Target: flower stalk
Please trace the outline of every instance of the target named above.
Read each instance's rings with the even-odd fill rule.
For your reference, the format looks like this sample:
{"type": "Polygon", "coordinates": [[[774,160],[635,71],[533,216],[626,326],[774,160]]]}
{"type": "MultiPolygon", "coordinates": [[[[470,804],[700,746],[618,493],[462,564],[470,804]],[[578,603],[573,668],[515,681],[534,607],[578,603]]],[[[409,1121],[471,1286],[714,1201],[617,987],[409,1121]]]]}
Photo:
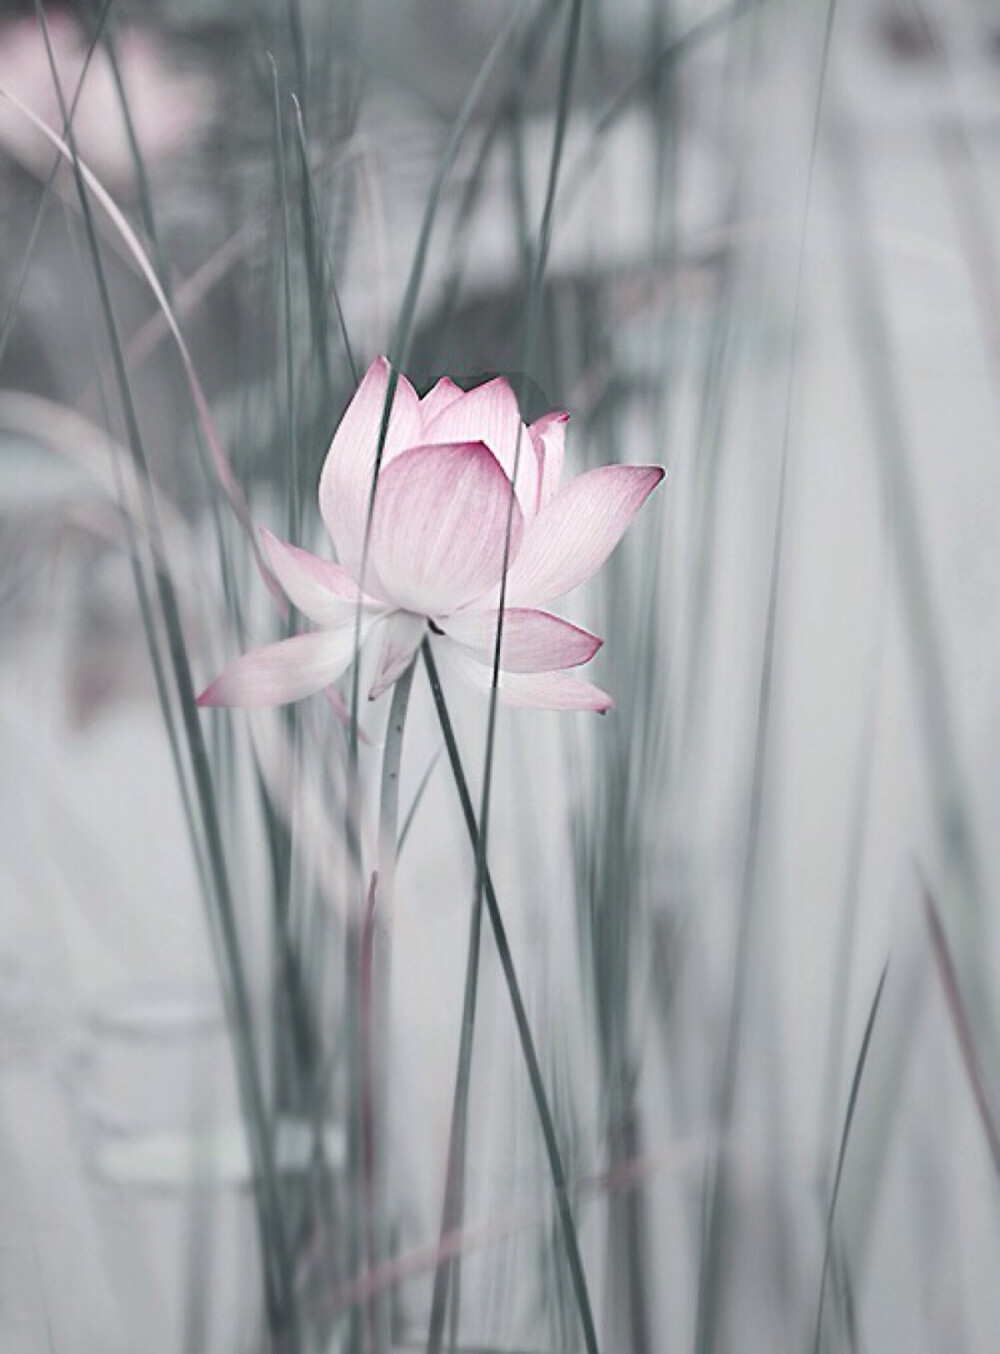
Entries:
{"type": "MultiPolygon", "coordinates": [[[[366,909],[362,947],[362,1034],[364,1053],[363,1137],[365,1158],[366,1256],[370,1273],[387,1263],[391,1231],[388,1182],[390,1095],[392,960],[396,863],[398,854],[399,782],[403,738],[415,665],[413,661],[395,684],[383,754],[378,837],[378,870],[373,877],[366,909]]],[[[377,1354],[388,1354],[390,1339],[389,1293],[383,1291],[374,1295],[369,1306],[370,1348],[377,1354]]]]}
{"type": "MultiPolygon", "coordinates": [[[[484,862],[482,896],[495,940],[503,974],[510,998],[517,1031],[548,1159],[571,1280],[578,1309],[586,1354],[598,1354],[599,1349],[587,1282],[570,1201],[567,1178],[559,1147],[555,1125],[545,1089],[538,1057],[490,871],[484,862]]],[[[421,648],[434,702],[472,847],[475,852],[480,851],[480,834],[468,785],[430,643],[425,638],[421,648]]],[[[449,1161],[449,1186],[455,1172],[449,1161]]],[[[464,1145],[464,1131],[459,1141],[464,1145]]],[[[441,1347],[439,1335],[437,1349],[441,1347]]]]}
{"type": "MultiPolygon", "coordinates": [[[[396,687],[383,775],[379,882],[366,915],[349,922],[346,938],[348,1016],[351,1054],[348,1169],[363,1191],[369,1227],[348,1223],[347,1267],[353,1273],[385,1243],[375,1236],[384,1223],[384,1102],[393,883],[397,846],[398,761],[414,660],[423,651],[476,859],[476,880],[445,1208],[445,1231],[461,1220],[467,1113],[483,904],[494,931],[548,1155],[587,1354],[596,1354],[597,1341],[556,1135],[502,920],[486,866],[492,756],[497,701],[543,709],[607,711],[613,698],[574,671],[594,657],[602,639],[544,608],[579,585],[604,563],[665,473],[660,466],[612,464],[563,479],[568,414],[554,410],[525,426],[516,394],[502,376],[466,391],[444,376],[423,396],[382,357],[369,367],[336,430],[320,476],[317,501],[336,559],[313,554],[261,530],[262,545],[281,590],[311,628],[239,657],[199,695],[199,705],[256,707],[287,704],[326,690],[353,664],[346,831],[352,895],[363,900],[358,836],[357,703],[360,651],[371,641],[377,653],[369,699],[396,687]],[[456,677],[488,697],[490,712],[480,816],[472,807],[437,677],[438,660],[456,677]]],[[[429,1347],[440,1350],[450,1269],[438,1272],[429,1347]]],[[[353,1320],[348,1343],[352,1354],[360,1352],[363,1321],[353,1320]]],[[[387,1339],[385,1318],[375,1313],[370,1323],[387,1339]]]]}

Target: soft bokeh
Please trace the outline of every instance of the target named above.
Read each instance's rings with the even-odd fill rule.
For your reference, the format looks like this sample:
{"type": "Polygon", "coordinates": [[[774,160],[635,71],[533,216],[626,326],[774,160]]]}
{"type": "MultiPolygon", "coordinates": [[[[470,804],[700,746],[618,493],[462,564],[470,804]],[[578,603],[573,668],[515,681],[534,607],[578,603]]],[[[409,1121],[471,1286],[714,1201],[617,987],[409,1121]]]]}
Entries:
{"type": "Polygon", "coordinates": [[[361,654],[358,739],[350,731],[351,681],[285,710],[199,711],[194,698],[237,655],[291,633],[262,578],[247,520],[300,549],[330,558],[317,492],[329,442],[370,361],[386,352],[424,397],[444,375],[468,390],[504,377],[526,423],[567,410],[573,476],[607,465],[669,468],[607,564],[558,605],[561,617],[605,642],[584,671],[616,704],[606,715],[508,708],[441,675],[474,816],[486,806],[489,877],[507,942],[483,919],[463,1183],[443,1347],[538,1354],[587,1348],[565,1220],[574,1226],[602,1351],[966,1350],[992,1354],[1000,1324],[998,989],[1000,549],[997,15],[972,0],[524,3],[151,0],[102,6],[43,7],[67,107],[86,64],[71,143],[131,225],[128,237],[12,100],[64,131],[35,4],[5,6],[0,21],[0,1350],[5,1354],[145,1354],[426,1349],[433,1315],[471,924],[484,884],[431,683],[417,664],[399,765],[390,953],[364,912],[370,874],[383,859],[390,694],[369,703],[379,653],[361,654]],[[372,944],[388,1087],[372,1130],[364,1032],[372,944]],[[547,1142],[502,955],[514,970],[555,1141],[547,1142]],[[569,1179],[562,1210],[552,1161],[569,1179]]]}

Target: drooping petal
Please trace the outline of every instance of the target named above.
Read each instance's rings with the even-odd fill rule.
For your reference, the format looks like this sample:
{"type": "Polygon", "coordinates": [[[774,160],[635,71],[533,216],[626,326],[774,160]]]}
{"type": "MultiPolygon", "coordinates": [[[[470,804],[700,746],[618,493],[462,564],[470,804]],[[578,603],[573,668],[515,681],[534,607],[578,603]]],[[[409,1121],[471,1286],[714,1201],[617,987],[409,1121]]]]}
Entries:
{"type": "MultiPolygon", "coordinates": [[[[540,610],[512,608],[505,609],[501,648],[501,667],[508,672],[533,673],[573,667],[588,662],[602,645],[601,639],[565,620],[540,610]]],[[[456,613],[439,623],[447,636],[470,651],[471,655],[492,669],[498,616],[496,610],[470,610],[456,613]]]]}
{"type": "Polygon", "coordinates": [[[511,514],[509,481],[492,453],[480,441],[415,448],[398,455],[380,477],[372,527],[371,565],[380,595],[400,608],[423,615],[446,615],[497,584],[502,574],[508,519],[511,527],[509,559],[516,559],[523,530],[522,515],[515,501],[511,514]]]}
{"type": "Polygon", "coordinates": [[[261,648],[240,657],[201,693],[196,702],[201,706],[228,706],[257,707],[286,704],[316,693],[339,676],[349,665],[354,655],[355,630],[353,625],[347,624],[336,630],[323,630],[299,635],[261,648]]]}
{"type": "Polygon", "coordinates": [[[505,378],[498,377],[462,395],[425,426],[424,440],[430,444],[483,441],[511,479],[517,457],[516,495],[521,508],[526,517],[534,514],[538,493],[538,463],[531,437],[522,424],[516,398],[505,378]]]}
{"type": "Polygon", "coordinates": [[[383,642],[377,668],[368,699],[374,700],[379,696],[401,676],[412,661],[426,630],[426,618],[408,612],[398,611],[391,614],[385,621],[383,642]]]}
{"type": "MultiPolygon", "coordinates": [[[[556,710],[585,710],[603,713],[614,705],[613,699],[604,691],[573,673],[565,671],[552,671],[529,673],[500,671],[497,696],[507,705],[556,710]]],[[[443,666],[484,694],[488,694],[492,685],[492,667],[473,659],[461,647],[444,637],[438,637],[434,642],[443,666]]]]}
{"type": "Polygon", "coordinates": [[[577,477],[564,486],[530,524],[517,559],[509,571],[507,597],[512,604],[539,604],[568,592],[590,576],[607,558],[650,493],[664,476],[663,468],[648,466],[602,466],[577,477]]]}
{"type": "Polygon", "coordinates": [[[539,468],[538,509],[544,507],[555,495],[560,485],[564,461],[566,432],[569,415],[564,412],[553,412],[542,416],[531,425],[529,430],[536,452],[539,468]]]}
{"type": "Polygon", "coordinates": [[[420,410],[424,423],[425,428],[429,426],[432,420],[442,413],[453,403],[464,396],[465,392],[448,377],[442,377],[435,385],[420,401],[420,410]]]}
{"type": "MultiPolygon", "coordinates": [[[[383,411],[389,378],[389,363],[380,356],[370,366],[336,430],[321,473],[319,488],[320,511],[341,563],[355,578],[359,578],[365,529],[383,411]]],[[[422,421],[419,399],[406,377],[400,374],[394,397],[380,472],[400,452],[422,441],[422,421]]]]}
{"type": "MultiPolygon", "coordinates": [[[[282,541],[265,528],[261,528],[260,534],[267,555],[276,576],[292,604],[316,625],[333,628],[348,622],[353,616],[361,595],[358,586],[343,567],[282,541]]],[[[364,604],[370,608],[378,606],[372,598],[364,597],[364,604]]]]}

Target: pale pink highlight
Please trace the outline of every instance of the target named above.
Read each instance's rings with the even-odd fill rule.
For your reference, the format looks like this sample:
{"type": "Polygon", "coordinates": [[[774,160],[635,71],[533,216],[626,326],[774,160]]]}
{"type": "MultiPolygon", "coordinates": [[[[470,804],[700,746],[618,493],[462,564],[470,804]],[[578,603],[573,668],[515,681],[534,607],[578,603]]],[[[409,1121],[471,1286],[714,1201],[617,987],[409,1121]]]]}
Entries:
{"type": "Polygon", "coordinates": [[[364,377],[333,438],[319,481],[320,510],[339,563],[316,556],[263,531],[260,535],[275,575],[291,602],[321,629],[244,655],[201,695],[200,704],[276,705],[328,687],[355,657],[355,619],[360,606],[362,644],[374,626],[383,638],[370,694],[374,700],[407,670],[429,628],[444,667],[483,693],[491,691],[499,617],[497,608],[505,560],[509,571],[497,693],[504,703],[548,709],[606,711],[613,698],[571,670],[590,661],[602,643],[599,637],[538,607],[583,582],[604,562],[665,472],[657,466],[602,466],[562,485],[567,414],[555,411],[524,427],[512,390],[501,377],[466,393],[444,377],[420,400],[405,377],[398,378],[380,464],[377,453],[391,375],[387,360],[378,357],[364,377]],[[359,587],[367,540],[364,591],[359,587]],[[510,487],[517,460],[515,493],[510,487]]]}

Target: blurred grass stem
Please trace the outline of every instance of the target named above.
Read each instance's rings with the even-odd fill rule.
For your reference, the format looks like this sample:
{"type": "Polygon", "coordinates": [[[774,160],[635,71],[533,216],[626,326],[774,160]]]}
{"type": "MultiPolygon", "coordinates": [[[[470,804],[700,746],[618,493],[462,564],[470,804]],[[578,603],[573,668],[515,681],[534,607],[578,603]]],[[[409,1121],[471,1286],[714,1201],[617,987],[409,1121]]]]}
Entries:
{"type": "MultiPolygon", "coordinates": [[[[384,747],[379,811],[377,880],[372,889],[371,1021],[367,1041],[370,1057],[370,1120],[365,1134],[370,1150],[367,1175],[370,1181],[368,1231],[368,1269],[373,1272],[388,1262],[391,1233],[389,1198],[391,1015],[395,882],[398,849],[399,783],[404,731],[415,669],[415,660],[395,683],[384,747]]],[[[375,1354],[388,1354],[390,1339],[389,1293],[373,1297],[370,1309],[370,1343],[375,1354]]]]}
{"type": "Polygon", "coordinates": [[[698,1354],[714,1354],[721,1326],[725,1295],[725,1235],[729,1221],[729,1176],[727,1156],[736,1097],[745,1013],[745,1003],[758,885],[758,853],[761,839],[774,679],[774,661],[784,533],[793,397],[797,372],[798,342],[806,247],[814,172],[837,1],[828,0],[822,43],[797,256],[777,500],[769,578],[765,631],[757,700],[757,718],[748,800],[748,815],[741,884],[734,969],[723,1058],[714,1122],[720,1146],[707,1174],[705,1228],[699,1277],[695,1347],[698,1354]]]}
{"type": "MultiPolygon", "coordinates": [[[[62,163],[61,159],[57,156],[41,190],[27,244],[20,263],[0,332],[0,370],[2,368],[7,346],[19,308],[56,178],[62,163]]],[[[63,118],[63,136],[69,131],[95,51],[101,39],[113,0],[104,0],[95,23],[95,30],[89,41],[79,77],[69,105],[68,115],[63,118]]]]}
{"type": "MultiPolygon", "coordinates": [[[[517,3],[490,48],[449,132],[424,210],[414,256],[396,328],[367,509],[359,580],[359,599],[355,614],[354,661],[352,665],[347,779],[348,791],[345,829],[350,860],[360,862],[358,813],[360,804],[358,767],[359,735],[358,723],[362,605],[360,599],[364,592],[375,499],[388,431],[389,420],[401,368],[405,365],[432,233],[443,188],[479,99],[500,56],[515,29],[521,6],[517,3]]],[[[345,998],[349,1022],[359,1002],[356,987],[360,958],[360,948],[356,922],[348,923],[345,998]]],[[[352,1179],[361,1179],[362,1147],[357,1113],[351,1113],[348,1137],[348,1169],[352,1179]]],[[[355,1227],[349,1229],[348,1268],[355,1273],[362,1254],[355,1227]]],[[[357,867],[349,884],[349,898],[357,898],[360,891],[360,871],[357,867]]],[[[360,1329],[352,1318],[351,1350],[360,1349],[360,1329]]],[[[351,1104],[358,1104],[358,1095],[351,1093],[351,1104]]],[[[358,1089],[356,1080],[352,1079],[353,1092],[358,1089]]],[[[356,1043],[356,1035],[350,1041],[352,1049],[356,1043]]]]}
{"type": "Polygon", "coordinates": [[[35,7],[64,124],[99,296],[114,360],[130,449],[135,461],[146,529],[154,550],[157,594],[167,635],[203,820],[217,906],[214,931],[221,941],[220,979],[231,1023],[234,1050],[254,1169],[260,1240],[269,1321],[273,1337],[295,1352],[298,1346],[294,1288],[284,1236],[280,1202],[256,1052],[251,1005],[243,971],[231,893],[209,764],[198,713],[175,589],[169,570],[143,442],[129,383],[88,196],[41,0],[35,0],[35,7]]]}
{"type": "MultiPolygon", "coordinates": [[[[468,1130],[468,1103],[477,995],[483,898],[485,884],[502,637],[517,476],[524,434],[520,423],[511,474],[496,632],[494,646],[480,809],[475,844],[475,880],[460,1044],[450,1134],[445,1196],[441,1228],[442,1238],[463,1224],[466,1146],[468,1130]]],[[[541,320],[542,288],[551,244],[556,196],[578,55],[582,15],[582,0],[571,0],[560,72],[555,123],[544,208],[526,300],[522,366],[526,378],[534,366],[541,320]]],[[[582,1260],[567,1200],[563,1221],[568,1261],[578,1308],[585,1347],[589,1354],[596,1354],[598,1344],[582,1260]]],[[[427,1346],[428,1354],[441,1354],[449,1280],[458,1273],[458,1258],[440,1265],[435,1277],[427,1346]]],[[[545,1111],[552,1133],[550,1160],[558,1193],[559,1183],[554,1174],[558,1148],[546,1101],[545,1111]]],[[[515,103],[512,108],[512,142],[516,177],[517,169],[518,122],[515,103]]],[[[525,390],[519,392],[519,403],[523,408],[525,390]]],[[[425,649],[425,659],[431,664],[429,645],[425,649]]]]}
{"type": "Polygon", "coordinates": [[[827,1219],[825,1244],[813,1346],[813,1354],[820,1354],[824,1301],[827,1277],[830,1267],[833,1246],[835,1213],[840,1190],[849,1139],[872,1035],[883,992],[888,969],[888,961],[883,968],[869,1013],[854,1071],[840,1144],[827,1219]]]}
{"type": "MultiPolygon", "coordinates": [[[[490,871],[485,864],[483,874],[483,894],[514,1016],[523,1057],[544,1141],[574,1293],[582,1315],[591,1311],[586,1281],[556,1129],[546,1093],[540,1065],[490,871]]],[[[425,638],[421,649],[452,772],[473,851],[480,851],[480,836],[474,808],[430,642],[425,638]]],[[[590,1335],[596,1349],[596,1336],[591,1324],[590,1335]]],[[[452,1188],[449,1175],[445,1188],[452,1188]]],[[[462,1038],[466,1037],[464,1020],[462,1038]]],[[[462,1109],[467,1114],[467,1101],[462,1109]]],[[[448,1254],[442,1243],[441,1252],[448,1254]]]]}

